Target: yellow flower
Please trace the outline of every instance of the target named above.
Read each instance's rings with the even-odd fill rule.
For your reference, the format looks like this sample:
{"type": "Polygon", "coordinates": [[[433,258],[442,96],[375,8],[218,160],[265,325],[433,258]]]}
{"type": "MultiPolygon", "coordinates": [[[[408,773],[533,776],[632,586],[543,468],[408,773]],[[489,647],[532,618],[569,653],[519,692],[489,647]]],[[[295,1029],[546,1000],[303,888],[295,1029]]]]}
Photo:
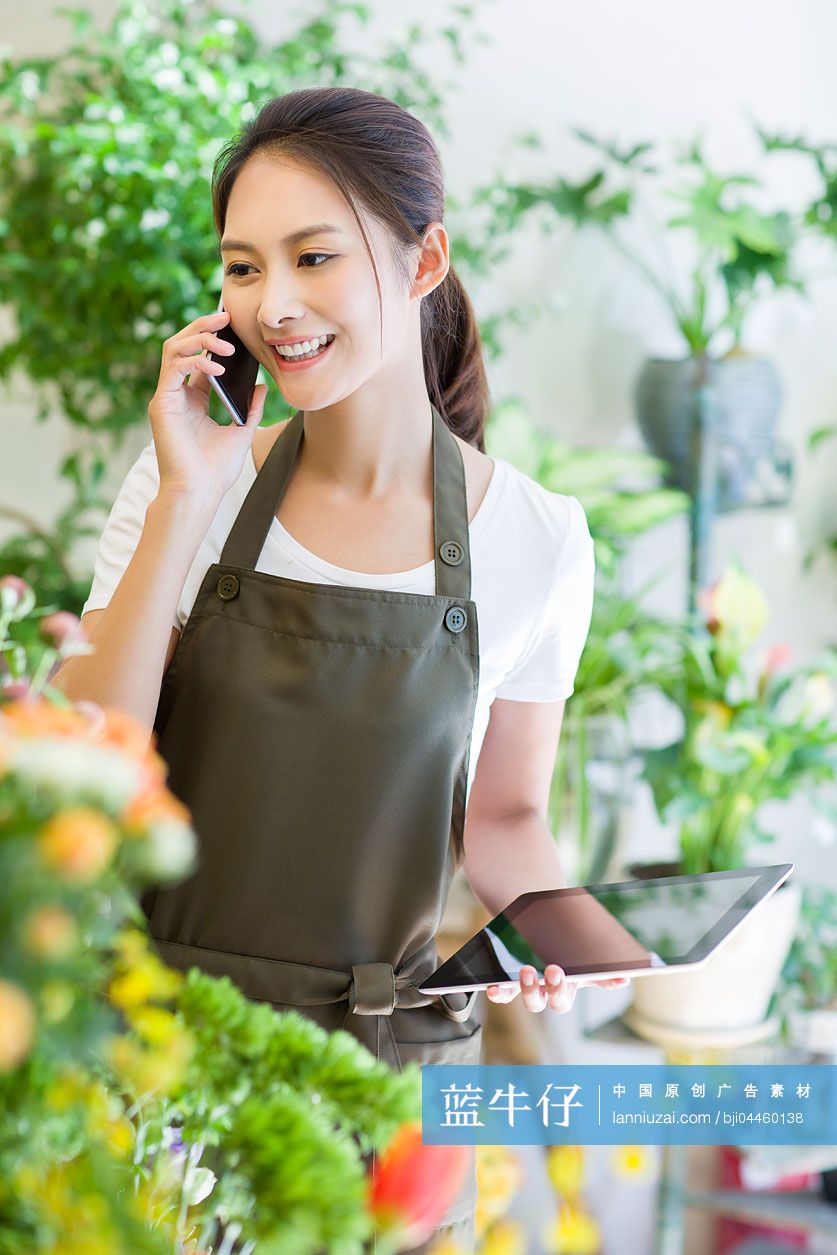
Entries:
{"type": "Polygon", "coordinates": [[[834,694],[830,678],[824,673],[816,672],[805,679],[803,686],[803,700],[806,716],[818,721],[824,718],[832,709],[834,705],[834,694]]]}
{"type": "Polygon", "coordinates": [[[36,1025],[36,1016],[34,1004],[26,991],[14,983],[0,979],[0,1073],[11,1071],[17,1067],[28,1057],[34,1041],[36,1025]]]}
{"type": "Polygon", "coordinates": [[[149,952],[149,948],[147,935],[137,928],[131,927],[124,927],[116,935],[113,941],[113,948],[126,959],[134,959],[142,956],[149,952]]]}
{"type": "Polygon", "coordinates": [[[66,1067],[56,1075],[55,1079],[49,1084],[45,1092],[45,1104],[51,1111],[64,1112],[80,1101],[86,1091],[87,1083],[86,1078],[80,1070],[71,1065],[66,1067]]]}
{"type": "Polygon", "coordinates": [[[551,1255],[599,1255],[601,1248],[601,1232],[594,1218],[578,1204],[563,1203],[556,1218],[549,1227],[545,1235],[545,1244],[551,1255]]]}
{"type": "Polygon", "coordinates": [[[128,960],[120,964],[120,968],[109,983],[108,993],[113,1003],[123,1009],[143,1005],[152,999],[168,1000],[174,997],[180,989],[185,978],[182,972],[167,967],[156,954],[147,951],[141,954],[132,954],[128,960]]]}
{"type": "Polygon", "coordinates": [[[505,1213],[521,1184],[523,1174],[520,1159],[511,1149],[502,1145],[478,1145],[476,1151],[477,1204],[475,1214],[475,1234],[480,1237],[497,1218],[505,1213]]]}
{"type": "Polygon", "coordinates": [[[154,984],[153,975],[148,968],[138,966],[114,977],[110,982],[108,988],[108,995],[113,1003],[123,1009],[144,1005],[152,997],[154,990],[154,984]]]}
{"type": "Polygon", "coordinates": [[[724,729],[728,727],[732,716],[732,708],[721,700],[697,699],[694,703],[695,710],[706,715],[706,719],[703,725],[707,728],[706,736],[710,727],[714,727],[724,729]]]}
{"type": "Polygon", "coordinates": [[[164,1008],[153,1006],[142,1006],[130,1009],[127,1013],[128,1021],[145,1041],[153,1045],[168,1045],[176,1034],[183,1031],[174,1013],[164,1008]]]}
{"type": "Polygon", "coordinates": [[[768,607],[766,599],[759,585],[735,564],[727,567],[720,578],[709,591],[709,625],[718,637],[727,639],[737,649],[745,649],[761,635],[768,618],[768,607]]]}
{"type": "Polygon", "coordinates": [[[150,1094],[159,1095],[168,1095],[181,1083],[195,1046],[193,1036],[185,1029],[173,1037],[164,1050],[144,1049],[141,1043],[128,1037],[112,1036],[105,1041],[102,1048],[107,1061],[131,1093],[138,1097],[150,1094]]]}
{"type": "Polygon", "coordinates": [[[525,1227],[520,1223],[507,1220],[500,1220],[491,1227],[479,1249],[479,1255],[526,1255],[528,1244],[525,1227]]]}
{"type": "Polygon", "coordinates": [[[644,1145],[616,1145],[611,1154],[611,1161],[614,1173],[620,1178],[640,1182],[651,1180],[657,1175],[656,1163],[644,1145]]]}
{"type": "Polygon", "coordinates": [[[554,1145],[548,1149],[546,1157],[547,1171],[551,1182],[557,1193],[563,1197],[571,1199],[578,1195],[583,1185],[585,1166],[583,1147],[574,1145],[554,1145]]]}

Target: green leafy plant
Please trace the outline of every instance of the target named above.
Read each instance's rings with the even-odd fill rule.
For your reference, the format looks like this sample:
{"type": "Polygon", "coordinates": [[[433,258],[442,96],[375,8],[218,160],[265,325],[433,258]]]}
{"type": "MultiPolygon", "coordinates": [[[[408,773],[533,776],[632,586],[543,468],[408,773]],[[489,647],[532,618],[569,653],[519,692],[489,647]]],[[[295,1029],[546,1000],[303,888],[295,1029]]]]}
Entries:
{"type": "Polygon", "coordinates": [[[782,1030],[786,1035],[790,1014],[801,1011],[832,1010],[837,1014],[837,890],[824,885],[804,884],[802,891],[800,914],[796,934],[785,961],[770,1012],[778,1011],[782,1019],[782,1030]]]}
{"type": "Polygon", "coordinates": [[[0,1252],[42,1251],[57,1255],[96,1249],[119,1255],[201,1255],[222,1232],[224,1247],[240,1237],[244,1253],[256,1247],[313,1255],[323,1250],[358,1255],[373,1230],[365,1158],[420,1118],[420,1069],[412,1063],[396,1074],[346,1031],[328,1032],[300,1013],[250,1001],[226,978],[216,979],[194,968],[184,974],[164,966],[151,943],[138,894],[150,885],[178,879],[194,870],[197,845],[189,813],[165,786],[166,764],[147,743],[147,730],[125,713],[93,703],[73,703],[47,683],[54,662],[85,647],[68,612],[43,616],[32,591],[17,576],[0,578],[0,657],[7,661],[0,694],[0,1025],[0,1252]]]}
{"type": "Polygon", "coordinates": [[[764,151],[794,151],[813,159],[822,182],[821,192],[807,206],[761,208],[767,193],[762,179],[750,173],[721,174],[707,160],[702,139],[698,137],[664,163],[652,141],[642,141],[623,148],[576,127],[572,132],[604,161],[579,183],[560,177],[541,184],[506,184],[504,191],[510,214],[540,210],[548,228],[557,220],[601,231],[622,258],[638,273],[665,305],[690,355],[703,357],[725,337],[732,353],[741,352],[746,320],[760,300],[783,287],[805,296],[813,277],[795,273],[793,263],[800,241],[810,237],[836,238],[837,168],[831,155],[835,145],[811,146],[802,139],[781,139],[756,129],[764,151]],[[680,274],[665,245],[665,229],[690,233],[693,263],[687,277],[680,274]],[[652,220],[645,191],[681,202],[682,210],[659,223],[652,220]],[[642,248],[634,242],[635,233],[622,230],[628,222],[649,226],[652,248],[642,248]]]}
{"type": "Polygon", "coordinates": [[[783,644],[758,652],[753,650],[767,619],[767,604],[760,589],[737,564],[731,564],[704,597],[705,624],[689,629],[671,625],[678,642],[679,666],[670,680],[663,680],[659,688],[679,708],[683,721],[683,735],[670,745],[645,751],[644,776],[650,784],[661,820],[679,823],[680,869],[687,874],[745,867],[756,843],[773,842],[773,834],[761,827],[761,808],[767,802],[789,798],[804,790],[808,801],[831,819],[836,817],[822,787],[832,783],[837,762],[837,727],[833,720],[833,682],[837,674],[837,654],[829,650],[817,663],[791,670],[786,667],[789,650],[783,644]]]}

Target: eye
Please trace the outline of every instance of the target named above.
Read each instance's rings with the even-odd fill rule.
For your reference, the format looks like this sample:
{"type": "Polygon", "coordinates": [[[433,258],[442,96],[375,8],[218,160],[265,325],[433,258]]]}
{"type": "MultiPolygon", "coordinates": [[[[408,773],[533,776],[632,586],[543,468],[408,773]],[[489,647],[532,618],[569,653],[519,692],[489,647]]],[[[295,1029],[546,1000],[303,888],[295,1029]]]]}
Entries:
{"type": "MultiPolygon", "coordinates": [[[[242,269],[255,269],[247,263],[232,263],[224,272],[225,276],[242,277],[246,277],[238,272],[242,269]]],[[[305,253],[300,256],[300,262],[309,258],[321,258],[327,261],[331,259],[335,255],[330,255],[322,253],[305,253]]],[[[306,266],[303,268],[318,268],[318,266],[306,266]]]]}

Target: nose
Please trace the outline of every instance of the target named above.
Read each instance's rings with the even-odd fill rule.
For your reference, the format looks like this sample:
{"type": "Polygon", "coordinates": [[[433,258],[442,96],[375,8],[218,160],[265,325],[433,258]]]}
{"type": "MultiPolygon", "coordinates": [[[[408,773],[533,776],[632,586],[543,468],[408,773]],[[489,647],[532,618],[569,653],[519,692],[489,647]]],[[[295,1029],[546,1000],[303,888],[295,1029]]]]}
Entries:
{"type": "Polygon", "coordinates": [[[297,305],[295,296],[290,285],[283,285],[281,292],[277,281],[264,286],[258,312],[258,318],[261,325],[270,329],[269,335],[293,334],[293,328],[302,324],[305,316],[305,311],[301,304],[297,305]]]}

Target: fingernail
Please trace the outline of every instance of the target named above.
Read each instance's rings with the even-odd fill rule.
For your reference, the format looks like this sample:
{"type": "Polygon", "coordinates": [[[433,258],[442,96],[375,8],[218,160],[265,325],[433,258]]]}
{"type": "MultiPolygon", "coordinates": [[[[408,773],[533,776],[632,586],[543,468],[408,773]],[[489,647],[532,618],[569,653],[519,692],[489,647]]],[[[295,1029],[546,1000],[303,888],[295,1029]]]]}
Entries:
{"type": "Polygon", "coordinates": [[[525,985],[529,986],[535,984],[536,980],[536,976],[532,971],[528,971],[522,974],[522,980],[525,985]]]}

